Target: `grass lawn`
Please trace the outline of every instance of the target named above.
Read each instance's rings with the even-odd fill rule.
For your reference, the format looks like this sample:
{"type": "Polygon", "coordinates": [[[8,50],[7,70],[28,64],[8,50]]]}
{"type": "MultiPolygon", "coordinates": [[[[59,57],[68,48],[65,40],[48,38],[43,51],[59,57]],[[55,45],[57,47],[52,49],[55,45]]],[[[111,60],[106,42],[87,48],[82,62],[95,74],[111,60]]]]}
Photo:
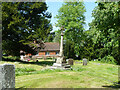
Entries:
{"type": "Polygon", "coordinates": [[[87,66],[83,66],[79,61],[76,61],[72,67],[73,67],[73,70],[48,70],[50,69],[42,70],[47,66],[48,66],[52,65],[53,61],[49,60],[45,61],[41,60],[43,61],[35,62],[26,63],[20,62],[15,62],[5,61],[1,61],[0,64],[6,63],[10,63],[15,65],[16,69],[16,82],[15,84],[16,88],[117,88],[120,86],[117,84],[118,80],[118,65],[109,64],[92,61],[89,62],[87,66]]]}

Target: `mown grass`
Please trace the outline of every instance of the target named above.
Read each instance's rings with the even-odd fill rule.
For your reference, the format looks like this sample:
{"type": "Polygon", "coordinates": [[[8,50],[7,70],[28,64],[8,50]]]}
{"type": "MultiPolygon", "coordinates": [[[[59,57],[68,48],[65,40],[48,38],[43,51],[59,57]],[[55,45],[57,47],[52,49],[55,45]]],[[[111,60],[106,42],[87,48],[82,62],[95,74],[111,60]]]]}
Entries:
{"type": "MultiPolygon", "coordinates": [[[[6,62],[2,61],[1,63],[10,63],[15,65],[16,67],[16,88],[119,88],[120,86],[117,84],[118,80],[118,65],[109,64],[96,62],[92,61],[89,62],[87,66],[83,66],[81,62],[79,61],[75,62],[73,66],[71,67],[74,69],[70,70],[55,70],[45,69],[44,71],[44,68],[50,66],[50,64],[46,63],[43,64],[45,65],[41,65],[40,63],[44,62],[45,61],[40,61],[38,62],[39,64],[26,63],[14,62],[6,62]]],[[[50,61],[49,59],[48,62],[50,61]]]]}

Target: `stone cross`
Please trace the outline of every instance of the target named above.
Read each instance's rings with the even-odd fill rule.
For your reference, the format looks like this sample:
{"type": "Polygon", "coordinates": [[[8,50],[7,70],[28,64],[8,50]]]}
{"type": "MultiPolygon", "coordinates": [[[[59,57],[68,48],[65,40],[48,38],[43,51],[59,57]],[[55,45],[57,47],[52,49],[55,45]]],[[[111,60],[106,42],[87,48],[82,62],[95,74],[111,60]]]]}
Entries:
{"type": "Polygon", "coordinates": [[[57,59],[56,63],[58,64],[62,64],[64,59],[63,50],[63,27],[61,27],[61,37],[60,50],[59,57],[57,59]]]}
{"type": "Polygon", "coordinates": [[[57,59],[56,63],[54,63],[52,67],[49,68],[53,69],[71,69],[70,65],[66,64],[66,60],[63,53],[63,30],[64,30],[62,26],[61,31],[61,37],[60,50],[59,57],[57,57],[57,59]]]}

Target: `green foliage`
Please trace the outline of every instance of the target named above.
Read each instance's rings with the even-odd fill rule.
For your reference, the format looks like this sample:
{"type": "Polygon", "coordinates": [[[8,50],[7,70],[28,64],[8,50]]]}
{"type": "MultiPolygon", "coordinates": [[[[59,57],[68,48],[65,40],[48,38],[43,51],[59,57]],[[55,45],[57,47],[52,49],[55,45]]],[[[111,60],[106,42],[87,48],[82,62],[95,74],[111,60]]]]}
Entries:
{"type": "Polygon", "coordinates": [[[1,6],[2,2],[0,0],[0,23],[1,21],[0,26],[0,59],[1,61],[2,51],[2,4],[1,6]]]}
{"type": "Polygon", "coordinates": [[[60,42],[61,35],[61,31],[59,30],[57,31],[55,31],[55,37],[53,41],[56,42],[60,42]]]}
{"type": "Polygon", "coordinates": [[[51,32],[48,36],[44,41],[47,42],[54,42],[55,34],[55,32],[51,32]]]}
{"type": "MultiPolygon", "coordinates": [[[[30,47],[28,46],[35,38],[35,40],[39,39],[40,40],[44,40],[48,35],[52,29],[49,18],[51,18],[51,14],[47,12],[46,13],[47,7],[47,6],[45,2],[3,2],[2,5],[2,30],[3,48],[3,52],[4,52],[10,55],[15,55],[20,53],[17,53],[21,50],[23,50],[27,52],[28,50],[29,49],[23,47],[30,47]]],[[[29,51],[31,51],[30,49],[29,51]]]]}
{"type": "Polygon", "coordinates": [[[115,63],[120,64],[120,38],[119,40],[120,34],[120,25],[118,24],[120,20],[120,9],[119,5],[120,7],[120,2],[95,2],[99,5],[96,7],[95,7],[92,13],[93,18],[94,17],[93,21],[89,24],[90,26],[90,32],[93,32],[89,35],[93,35],[92,39],[93,41],[95,55],[96,57],[94,58],[102,58],[103,61],[107,61],[107,57],[111,57],[110,56],[114,58],[115,60],[112,61],[118,61],[115,63]]]}
{"type": "Polygon", "coordinates": [[[114,64],[116,63],[116,61],[113,56],[108,55],[108,56],[103,57],[100,61],[105,63],[109,63],[114,64]]]}
{"type": "Polygon", "coordinates": [[[94,52],[95,54],[94,50],[94,46],[92,38],[94,36],[92,36],[90,31],[88,30],[86,31],[84,31],[84,35],[83,33],[84,37],[81,43],[81,48],[80,46],[81,50],[80,49],[81,60],[83,58],[87,58],[89,60],[93,60],[91,59],[95,58],[94,52]]]}
{"type": "Polygon", "coordinates": [[[5,59],[9,60],[8,59],[12,61],[15,61],[20,60],[20,57],[16,56],[13,57],[9,56],[10,57],[6,56],[3,56],[3,61],[5,59]]]}
{"type": "Polygon", "coordinates": [[[64,46],[64,54],[66,57],[67,58],[71,58],[75,59],[75,55],[74,46],[74,42],[67,40],[63,43],[65,43],[64,46]]]}
{"type": "MultiPolygon", "coordinates": [[[[56,26],[61,27],[63,27],[65,31],[64,34],[64,36],[65,44],[68,44],[65,42],[69,42],[70,44],[70,40],[73,44],[71,45],[75,45],[70,47],[73,47],[74,51],[73,49],[72,52],[69,53],[71,53],[73,52],[73,56],[74,54],[74,53],[79,56],[80,55],[79,50],[80,52],[80,44],[82,39],[83,31],[84,30],[83,26],[85,23],[85,19],[84,12],[86,11],[84,6],[83,3],[84,2],[80,2],[76,0],[75,2],[65,2],[59,10],[58,12],[58,16],[57,14],[56,17],[58,20],[56,24],[56,26]]],[[[65,45],[65,47],[69,46],[67,45],[65,45]]],[[[67,57],[69,56],[67,55],[68,53],[66,53],[67,57]]],[[[64,50],[68,50],[67,48],[64,50]]],[[[68,52],[70,51],[66,51],[67,52],[68,52]]]]}

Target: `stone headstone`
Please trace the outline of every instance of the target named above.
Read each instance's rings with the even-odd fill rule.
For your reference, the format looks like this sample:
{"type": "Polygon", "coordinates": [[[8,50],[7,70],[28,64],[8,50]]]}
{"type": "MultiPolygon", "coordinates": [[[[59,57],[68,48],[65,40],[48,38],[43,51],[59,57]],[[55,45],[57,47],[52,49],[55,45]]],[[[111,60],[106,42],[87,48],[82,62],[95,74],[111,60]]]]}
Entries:
{"type": "Polygon", "coordinates": [[[69,65],[73,65],[73,59],[68,59],[68,63],[69,65]]]}
{"type": "Polygon", "coordinates": [[[6,88],[15,88],[15,66],[11,64],[4,64],[0,65],[0,90],[4,89],[3,90],[6,88]]]}
{"type": "Polygon", "coordinates": [[[87,65],[87,59],[85,57],[83,60],[83,65],[87,65]]]}

